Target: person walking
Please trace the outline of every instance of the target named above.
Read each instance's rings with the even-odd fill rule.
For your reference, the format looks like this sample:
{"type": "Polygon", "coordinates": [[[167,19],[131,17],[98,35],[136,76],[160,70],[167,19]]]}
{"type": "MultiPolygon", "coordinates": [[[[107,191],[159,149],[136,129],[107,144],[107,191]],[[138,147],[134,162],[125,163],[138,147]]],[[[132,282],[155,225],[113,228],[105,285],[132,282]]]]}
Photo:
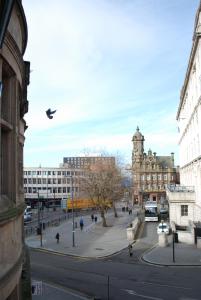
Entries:
{"type": "Polygon", "coordinates": [[[94,220],[94,216],[95,215],[91,214],[91,219],[93,223],[94,220]]]}
{"type": "Polygon", "coordinates": [[[132,245],[130,243],[128,246],[129,256],[131,257],[133,254],[132,249],[132,245]]]}
{"type": "Polygon", "coordinates": [[[97,216],[94,217],[95,223],[97,222],[97,216]]]}
{"type": "Polygon", "coordinates": [[[58,232],[57,233],[55,237],[57,241],[58,244],[59,242],[59,240],[60,236],[58,232]]]}
{"type": "Polygon", "coordinates": [[[80,229],[83,230],[84,224],[83,218],[81,218],[80,221],[80,229]]]}

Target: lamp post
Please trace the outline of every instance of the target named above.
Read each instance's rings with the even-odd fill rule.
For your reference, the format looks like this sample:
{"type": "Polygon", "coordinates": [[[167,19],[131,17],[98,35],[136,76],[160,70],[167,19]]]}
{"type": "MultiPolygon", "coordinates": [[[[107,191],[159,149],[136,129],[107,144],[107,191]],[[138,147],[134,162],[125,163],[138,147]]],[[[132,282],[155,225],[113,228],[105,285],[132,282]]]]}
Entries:
{"type": "Polygon", "coordinates": [[[73,188],[74,190],[73,183],[73,177],[71,174],[71,192],[72,208],[72,246],[75,247],[75,229],[74,214],[74,193],[73,188]]]}
{"type": "Polygon", "coordinates": [[[164,232],[164,227],[163,223],[164,221],[162,219],[161,223],[162,221],[162,232],[164,232]]]}
{"type": "Polygon", "coordinates": [[[172,234],[173,240],[172,238],[173,252],[173,262],[175,262],[175,244],[174,246],[175,240],[175,233],[173,230],[172,234]]]}
{"type": "Polygon", "coordinates": [[[42,224],[40,218],[40,211],[41,207],[40,202],[39,190],[38,193],[38,225],[37,234],[41,235],[40,236],[40,245],[42,248],[42,224]]]}

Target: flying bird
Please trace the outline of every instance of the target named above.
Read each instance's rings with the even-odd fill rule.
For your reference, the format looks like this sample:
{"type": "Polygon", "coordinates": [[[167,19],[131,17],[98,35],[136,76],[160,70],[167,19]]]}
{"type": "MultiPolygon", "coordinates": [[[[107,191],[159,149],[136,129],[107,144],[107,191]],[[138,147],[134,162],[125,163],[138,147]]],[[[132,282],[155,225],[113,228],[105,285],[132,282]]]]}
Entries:
{"type": "Polygon", "coordinates": [[[56,111],[57,110],[51,111],[50,107],[46,112],[47,117],[50,119],[51,119],[53,118],[52,113],[53,115],[56,111]]]}

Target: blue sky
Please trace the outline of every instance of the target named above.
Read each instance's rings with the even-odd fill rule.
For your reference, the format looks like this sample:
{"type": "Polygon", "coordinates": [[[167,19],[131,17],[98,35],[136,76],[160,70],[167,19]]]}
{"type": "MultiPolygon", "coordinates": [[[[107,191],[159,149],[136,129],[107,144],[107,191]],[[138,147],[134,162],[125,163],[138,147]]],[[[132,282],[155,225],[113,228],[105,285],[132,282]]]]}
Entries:
{"type": "Polygon", "coordinates": [[[36,166],[57,167],[62,161],[64,156],[77,156],[91,153],[95,154],[106,153],[119,156],[127,163],[131,163],[132,145],[132,137],[138,125],[145,138],[145,152],[150,148],[159,155],[168,155],[175,151],[176,164],[179,164],[177,143],[178,137],[176,118],[180,92],[184,79],[191,48],[194,22],[199,0],[42,0],[24,0],[23,4],[27,18],[29,38],[25,58],[31,62],[30,84],[28,88],[29,111],[25,117],[28,127],[25,134],[24,161],[24,166],[29,167],[36,166]],[[58,109],[52,121],[47,118],[45,112],[49,108],[58,109]]]}

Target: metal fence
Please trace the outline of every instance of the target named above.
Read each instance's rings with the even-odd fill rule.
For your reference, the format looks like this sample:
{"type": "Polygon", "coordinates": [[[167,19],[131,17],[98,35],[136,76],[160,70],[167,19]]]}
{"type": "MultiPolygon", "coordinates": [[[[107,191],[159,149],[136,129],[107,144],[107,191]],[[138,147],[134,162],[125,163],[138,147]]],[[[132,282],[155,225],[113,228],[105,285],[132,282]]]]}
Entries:
{"type": "Polygon", "coordinates": [[[171,185],[167,185],[167,189],[171,192],[177,192],[190,193],[195,192],[195,190],[194,186],[187,186],[177,185],[173,185],[169,184],[171,185]]]}

